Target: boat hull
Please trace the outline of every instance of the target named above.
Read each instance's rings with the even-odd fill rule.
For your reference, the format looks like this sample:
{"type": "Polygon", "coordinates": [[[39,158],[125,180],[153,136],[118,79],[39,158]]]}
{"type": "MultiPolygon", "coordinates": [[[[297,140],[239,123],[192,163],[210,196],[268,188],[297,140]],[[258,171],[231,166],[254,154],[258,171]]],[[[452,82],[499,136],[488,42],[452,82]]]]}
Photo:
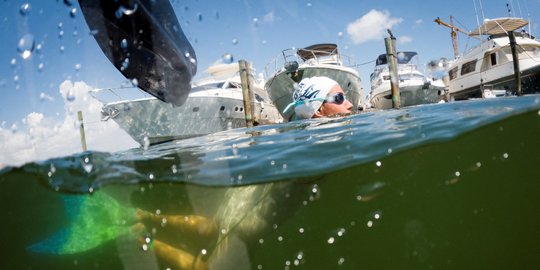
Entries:
{"type": "Polygon", "coordinates": [[[364,91],[361,85],[361,80],[357,72],[349,68],[332,65],[325,66],[320,65],[318,66],[301,66],[294,72],[289,72],[285,70],[278,72],[266,82],[265,87],[273,103],[279,111],[285,121],[293,119],[294,111],[292,110],[286,113],[282,112],[293,100],[292,96],[296,85],[301,79],[316,76],[326,76],[337,81],[344,91],[347,98],[353,105],[353,113],[364,107],[364,91]]]}
{"type": "MultiPolygon", "coordinates": [[[[400,106],[403,107],[418,105],[423,104],[438,103],[444,96],[444,87],[427,83],[425,84],[412,85],[404,86],[400,86],[400,106]]],[[[374,91],[374,94],[371,98],[370,102],[373,107],[379,109],[388,109],[393,108],[392,99],[392,94],[390,89],[384,90],[374,91]]]]}
{"type": "MultiPolygon", "coordinates": [[[[494,80],[486,81],[482,84],[479,83],[471,87],[460,89],[451,90],[449,94],[451,99],[456,100],[462,100],[470,98],[481,98],[483,95],[483,90],[488,89],[505,90],[509,96],[516,93],[515,78],[513,74],[494,80]]],[[[522,94],[535,94],[540,92],[540,65],[526,70],[522,70],[521,75],[521,90],[522,94]]],[[[480,83],[481,79],[479,75],[477,81],[480,83]]]]}
{"type": "MultiPolygon", "coordinates": [[[[239,98],[228,97],[196,96],[190,95],[183,106],[174,106],[154,98],[108,104],[103,107],[103,111],[108,115],[136,141],[142,145],[150,145],[177,139],[182,139],[199,136],[235,128],[246,127],[243,99],[239,98]]],[[[257,124],[277,123],[281,121],[281,117],[274,106],[268,103],[255,103],[254,118],[257,124]]]]}

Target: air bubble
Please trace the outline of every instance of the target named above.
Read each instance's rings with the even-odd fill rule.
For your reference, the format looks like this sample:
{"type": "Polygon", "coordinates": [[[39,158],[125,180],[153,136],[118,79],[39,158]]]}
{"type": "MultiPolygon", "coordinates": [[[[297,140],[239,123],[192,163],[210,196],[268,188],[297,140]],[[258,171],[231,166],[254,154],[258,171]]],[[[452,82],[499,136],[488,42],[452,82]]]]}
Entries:
{"type": "Polygon", "coordinates": [[[333,237],[329,237],[331,238],[327,239],[327,243],[329,244],[333,244],[335,242],[335,238],[333,237]]]}
{"type": "Polygon", "coordinates": [[[81,68],[81,64],[75,64],[75,71],[79,71],[81,68]]]}
{"type": "Polygon", "coordinates": [[[233,40],[232,38],[232,43],[233,45],[237,45],[238,43],[238,39],[234,38],[233,40]]]}

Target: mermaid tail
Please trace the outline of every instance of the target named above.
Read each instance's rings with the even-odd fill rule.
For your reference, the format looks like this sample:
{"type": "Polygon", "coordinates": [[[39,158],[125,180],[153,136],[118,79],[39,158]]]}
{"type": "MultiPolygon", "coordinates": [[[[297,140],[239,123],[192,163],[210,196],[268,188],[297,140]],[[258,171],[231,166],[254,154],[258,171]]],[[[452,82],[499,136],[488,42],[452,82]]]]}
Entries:
{"type": "Polygon", "coordinates": [[[28,247],[28,250],[39,253],[62,254],[71,254],[86,251],[96,247],[119,236],[130,232],[130,226],[135,220],[135,213],[136,209],[122,206],[110,196],[102,192],[97,192],[91,195],[77,196],[63,196],[67,214],[70,219],[71,226],[59,231],[42,241],[28,247]]]}

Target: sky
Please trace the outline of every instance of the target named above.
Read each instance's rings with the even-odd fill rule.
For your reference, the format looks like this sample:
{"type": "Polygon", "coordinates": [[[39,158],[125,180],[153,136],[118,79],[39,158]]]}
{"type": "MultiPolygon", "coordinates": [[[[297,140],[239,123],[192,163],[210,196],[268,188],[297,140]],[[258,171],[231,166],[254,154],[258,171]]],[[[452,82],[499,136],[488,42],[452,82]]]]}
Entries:
{"type": "MultiPolygon", "coordinates": [[[[410,50],[419,52],[420,64],[442,58],[454,59],[449,29],[433,22],[438,17],[447,23],[453,15],[455,25],[465,30],[474,30],[483,19],[512,16],[522,17],[530,21],[530,30],[535,37],[540,35],[540,0],[451,0],[381,0],[375,1],[353,0],[231,0],[225,1],[185,0],[171,0],[172,5],[182,28],[196,52],[198,67],[196,79],[204,76],[205,69],[222,60],[224,55],[231,54],[235,60],[248,60],[259,74],[271,74],[274,68],[267,65],[287,48],[299,48],[318,43],[337,43],[342,53],[354,59],[358,65],[365,93],[370,92],[369,75],[373,70],[375,57],[385,52],[384,39],[387,35],[386,29],[391,29],[397,40],[397,50],[410,50]]],[[[87,94],[90,89],[120,87],[130,83],[113,66],[98,47],[75,0],[48,0],[34,1],[0,0],[0,94],[0,167],[7,165],[20,165],[30,161],[72,154],[81,151],[77,115],[78,110],[83,111],[87,142],[90,150],[113,152],[139,146],[112,121],[100,122],[100,102],[87,94]]],[[[461,53],[475,45],[477,41],[458,34],[458,45],[461,53]]]]}

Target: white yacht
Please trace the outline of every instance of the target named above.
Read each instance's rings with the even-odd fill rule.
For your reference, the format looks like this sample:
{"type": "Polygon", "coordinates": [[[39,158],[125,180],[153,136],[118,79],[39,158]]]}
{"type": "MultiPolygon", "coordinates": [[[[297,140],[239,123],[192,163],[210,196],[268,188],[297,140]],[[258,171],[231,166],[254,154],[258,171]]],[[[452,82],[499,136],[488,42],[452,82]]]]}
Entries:
{"type": "Polygon", "coordinates": [[[327,76],[337,81],[345,92],[347,98],[353,105],[353,113],[364,108],[364,93],[358,71],[352,59],[339,53],[337,44],[316,44],[311,46],[299,49],[292,48],[283,50],[282,57],[275,58],[266,68],[268,79],[265,84],[265,88],[272,101],[282,115],[285,122],[293,118],[294,111],[284,113],[283,111],[293,100],[292,95],[295,89],[296,84],[304,78],[316,76],[327,76]],[[274,67],[269,75],[268,69],[269,65],[274,67]]]}
{"type": "MultiPolygon", "coordinates": [[[[418,55],[415,51],[397,52],[397,63],[398,61],[397,71],[399,79],[400,103],[402,107],[416,105],[420,104],[435,103],[439,102],[444,96],[445,85],[441,79],[435,80],[426,76],[418,68],[418,55]]],[[[374,71],[370,77],[371,85],[370,100],[371,106],[380,109],[387,109],[392,108],[392,97],[388,62],[386,54],[382,54],[377,57],[374,71]]]]}
{"type": "Polygon", "coordinates": [[[520,18],[498,18],[483,21],[485,23],[469,34],[471,36],[482,36],[487,37],[478,45],[451,63],[449,71],[449,94],[451,99],[459,100],[463,99],[505,95],[512,95],[516,93],[516,75],[514,71],[514,63],[509,36],[512,32],[515,37],[520,78],[521,82],[521,90],[523,94],[540,93],[540,43],[524,31],[513,32],[529,24],[527,20],[520,18]]]}
{"type": "MultiPolygon", "coordinates": [[[[161,101],[154,97],[148,97],[105,103],[102,109],[102,121],[112,119],[136,141],[143,145],[150,145],[172,140],[193,137],[246,126],[244,104],[238,63],[221,64],[210,67],[207,71],[210,76],[193,84],[188,98],[182,106],[175,106],[161,101]]],[[[251,78],[252,101],[251,105],[253,113],[254,125],[283,122],[281,116],[263,89],[264,81],[251,78]]],[[[93,96],[103,102],[98,96],[98,92],[106,91],[114,91],[118,89],[94,90],[93,96]]]]}

